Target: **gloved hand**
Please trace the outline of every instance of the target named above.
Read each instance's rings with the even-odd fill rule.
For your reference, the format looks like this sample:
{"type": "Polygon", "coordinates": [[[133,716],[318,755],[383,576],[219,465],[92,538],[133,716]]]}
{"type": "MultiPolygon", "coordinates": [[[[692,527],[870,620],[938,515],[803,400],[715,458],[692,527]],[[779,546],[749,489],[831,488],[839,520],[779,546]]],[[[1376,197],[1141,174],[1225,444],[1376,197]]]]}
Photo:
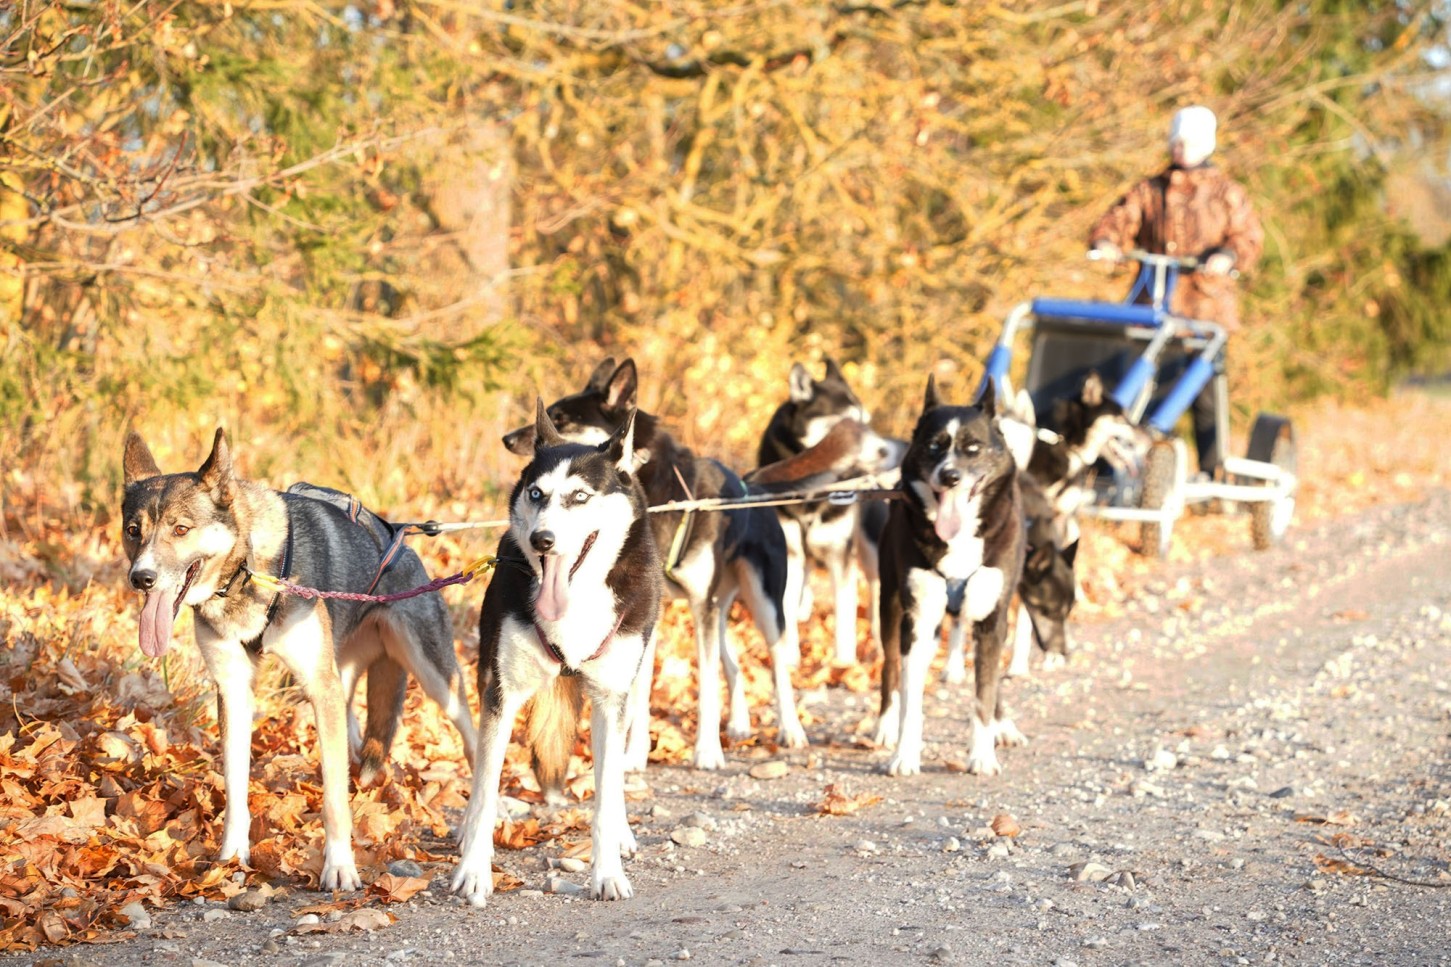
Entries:
{"type": "Polygon", "coordinates": [[[1093,243],[1091,251],[1094,257],[1099,260],[1111,262],[1117,262],[1122,261],[1124,256],[1122,251],[1118,246],[1108,239],[1098,239],[1093,243]]]}
{"type": "Polygon", "coordinates": [[[1228,253],[1216,252],[1203,261],[1202,269],[1206,274],[1216,276],[1227,276],[1233,268],[1234,262],[1234,257],[1228,253]]]}

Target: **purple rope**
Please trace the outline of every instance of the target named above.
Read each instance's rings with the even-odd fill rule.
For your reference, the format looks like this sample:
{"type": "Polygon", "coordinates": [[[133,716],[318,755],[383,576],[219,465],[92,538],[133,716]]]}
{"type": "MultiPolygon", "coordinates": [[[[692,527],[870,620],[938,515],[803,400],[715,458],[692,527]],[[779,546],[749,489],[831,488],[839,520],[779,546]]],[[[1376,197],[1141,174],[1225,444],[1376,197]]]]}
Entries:
{"type": "Polygon", "coordinates": [[[281,589],[283,593],[306,599],[338,599],[363,602],[390,602],[411,598],[446,587],[469,582],[472,578],[471,574],[461,572],[448,577],[435,579],[427,584],[406,591],[382,595],[340,591],[327,591],[284,583],[281,589]]]}

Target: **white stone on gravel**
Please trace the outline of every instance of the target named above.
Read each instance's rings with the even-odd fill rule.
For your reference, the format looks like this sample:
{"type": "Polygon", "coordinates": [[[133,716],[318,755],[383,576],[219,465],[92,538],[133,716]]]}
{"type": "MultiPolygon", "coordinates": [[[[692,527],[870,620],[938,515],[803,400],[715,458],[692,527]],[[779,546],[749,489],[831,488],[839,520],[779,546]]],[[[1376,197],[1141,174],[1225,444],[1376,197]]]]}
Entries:
{"type": "Polygon", "coordinates": [[[587,892],[586,888],[557,876],[551,876],[546,879],[544,888],[546,892],[561,895],[579,895],[587,892]]]}
{"type": "Polygon", "coordinates": [[[1174,769],[1178,764],[1178,756],[1173,752],[1162,747],[1155,750],[1144,762],[1144,769],[1149,772],[1168,771],[1174,769]]]}
{"type": "Polygon", "coordinates": [[[1099,882],[1107,879],[1114,872],[1103,864],[1092,861],[1076,863],[1069,867],[1068,874],[1071,879],[1082,882],[1099,882]]]}
{"type": "Polygon", "coordinates": [[[674,830],[670,836],[671,841],[678,845],[688,847],[701,847],[709,840],[706,831],[698,826],[684,826],[674,830]]]}
{"type": "Polygon", "coordinates": [[[130,926],[136,929],[149,929],[152,925],[152,919],[142,902],[137,901],[128,904],[121,908],[120,913],[126,917],[130,926]]]}

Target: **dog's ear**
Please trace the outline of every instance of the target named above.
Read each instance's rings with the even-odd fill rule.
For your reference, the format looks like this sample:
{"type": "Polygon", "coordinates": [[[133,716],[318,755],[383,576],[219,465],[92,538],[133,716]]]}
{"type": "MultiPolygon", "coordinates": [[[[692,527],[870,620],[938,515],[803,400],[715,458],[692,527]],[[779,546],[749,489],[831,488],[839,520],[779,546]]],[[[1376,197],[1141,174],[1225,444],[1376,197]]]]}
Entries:
{"type": "Polygon", "coordinates": [[[548,447],[558,446],[566,442],[560,434],[550,418],[541,397],[536,397],[536,420],[534,430],[534,448],[535,452],[548,447]]]}
{"type": "Polygon", "coordinates": [[[1013,409],[1018,419],[1027,425],[1036,428],[1036,412],[1031,395],[1026,389],[1020,389],[1014,399],[1013,409]]]}
{"type": "Polygon", "coordinates": [[[1085,378],[1081,394],[1081,400],[1086,406],[1093,407],[1099,406],[1103,403],[1104,395],[1104,386],[1101,378],[1096,370],[1091,370],[1085,378]]]}
{"type": "Polygon", "coordinates": [[[977,408],[991,419],[997,416],[997,381],[992,378],[986,378],[983,383],[981,395],[977,403],[977,408]]]}
{"type": "Polygon", "coordinates": [[[148,447],[140,435],[133,430],[127,433],[125,440],[123,462],[124,484],[128,486],[138,480],[161,475],[162,471],[158,467],[148,447]]]}
{"type": "Polygon", "coordinates": [[[616,370],[615,358],[611,356],[606,358],[596,366],[586,382],[585,391],[592,391],[603,392],[610,378],[616,370]]]}
{"type": "Polygon", "coordinates": [[[1070,568],[1074,566],[1079,545],[1079,541],[1075,540],[1059,552],[1062,558],[1070,568]]]}
{"type": "Polygon", "coordinates": [[[224,428],[218,427],[215,433],[212,451],[199,469],[198,474],[203,485],[211,492],[216,503],[221,506],[229,505],[232,501],[235,481],[231,456],[224,428]]]}
{"type": "Polygon", "coordinates": [[[648,460],[648,452],[637,451],[634,445],[636,419],[638,411],[632,407],[628,412],[623,423],[617,428],[608,441],[602,446],[602,450],[615,464],[619,471],[627,475],[634,475],[642,464],[648,460]],[[644,452],[644,460],[639,456],[644,452]]]}
{"type": "Polygon", "coordinates": [[[943,405],[936,385],[935,374],[929,373],[924,399],[923,410],[924,413],[943,405]]]}
{"type": "Polygon", "coordinates": [[[842,371],[836,361],[832,357],[827,357],[825,361],[826,368],[825,375],[825,380],[830,381],[834,381],[845,385],[847,381],[842,371]]]}
{"type": "Polygon", "coordinates": [[[790,400],[799,403],[810,400],[814,390],[814,382],[805,366],[798,362],[793,365],[788,378],[790,400]]]}
{"type": "Polygon", "coordinates": [[[632,358],[626,358],[612,373],[604,389],[605,397],[604,405],[607,410],[622,411],[636,406],[637,386],[637,375],[635,363],[632,358]]]}

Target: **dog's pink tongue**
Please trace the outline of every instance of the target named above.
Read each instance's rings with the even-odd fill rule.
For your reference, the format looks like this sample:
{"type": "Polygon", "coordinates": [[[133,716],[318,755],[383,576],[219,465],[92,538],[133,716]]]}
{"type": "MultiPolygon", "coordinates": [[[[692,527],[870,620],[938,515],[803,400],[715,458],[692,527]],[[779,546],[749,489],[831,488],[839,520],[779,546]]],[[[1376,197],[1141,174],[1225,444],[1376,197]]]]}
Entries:
{"type": "Polygon", "coordinates": [[[540,587],[535,603],[535,612],[540,619],[552,621],[562,619],[568,604],[569,592],[567,564],[562,556],[557,554],[547,554],[540,557],[541,568],[540,587]]]}
{"type": "Polygon", "coordinates": [[[144,654],[152,658],[160,657],[168,650],[172,633],[174,614],[174,594],[154,591],[146,596],[140,618],[139,629],[139,645],[144,654]]]}
{"type": "Polygon", "coordinates": [[[935,531],[938,537],[944,541],[951,541],[960,533],[968,517],[968,505],[970,497],[970,489],[964,485],[960,485],[939,493],[939,505],[935,522],[935,531]]]}

